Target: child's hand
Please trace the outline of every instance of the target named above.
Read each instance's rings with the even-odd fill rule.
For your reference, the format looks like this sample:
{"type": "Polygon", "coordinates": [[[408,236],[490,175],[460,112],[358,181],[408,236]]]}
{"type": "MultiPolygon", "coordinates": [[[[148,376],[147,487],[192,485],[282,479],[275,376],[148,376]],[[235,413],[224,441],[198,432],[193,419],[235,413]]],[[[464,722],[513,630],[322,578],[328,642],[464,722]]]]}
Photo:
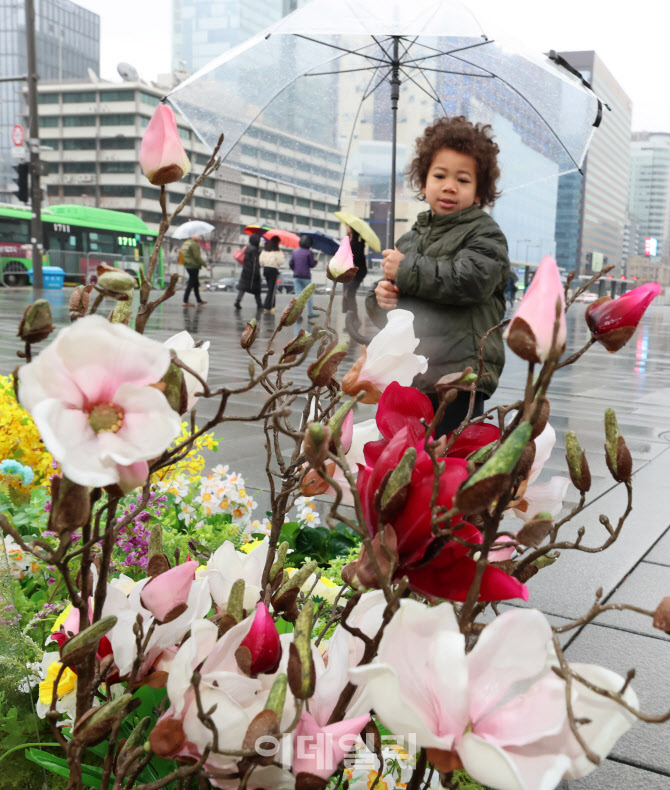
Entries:
{"type": "Polygon", "coordinates": [[[383,258],[382,265],[385,278],[390,281],[395,281],[399,264],[404,255],[395,248],[393,249],[387,249],[382,251],[383,258]]]}
{"type": "Polygon", "coordinates": [[[375,288],[375,294],[376,300],[380,308],[386,310],[391,310],[397,308],[399,290],[396,285],[386,280],[387,281],[380,281],[375,288]]]}

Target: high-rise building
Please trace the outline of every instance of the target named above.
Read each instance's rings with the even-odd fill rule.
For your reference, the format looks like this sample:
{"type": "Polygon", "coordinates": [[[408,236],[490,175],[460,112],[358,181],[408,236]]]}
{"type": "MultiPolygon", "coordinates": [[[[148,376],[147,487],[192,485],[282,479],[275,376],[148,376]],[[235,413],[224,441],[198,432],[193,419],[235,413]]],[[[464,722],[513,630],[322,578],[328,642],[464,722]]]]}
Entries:
{"type": "Polygon", "coordinates": [[[281,19],[285,12],[284,5],[288,0],[173,0],[173,68],[190,72],[195,72],[222,53],[256,34],[262,29],[281,19]]]}
{"type": "MultiPolygon", "coordinates": [[[[99,73],[100,53],[100,17],[68,0],[42,0],[35,4],[35,27],[37,70],[40,80],[67,80],[87,77],[89,69],[99,73]]],[[[15,189],[12,166],[22,153],[10,142],[13,126],[23,122],[23,101],[22,92],[25,87],[25,80],[0,82],[0,201],[9,202],[15,189]]],[[[0,29],[2,33],[0,51],[0,75],[4,78],[24,76],[27,71],[25,15],[23,2],[15,0],[0,0],[0,29]]]]}
{"type": "Polygon", "coordinates": [[[577,269],[579,275],[591,275],[605,264],[612,264],[616,267],[612,274],[621,274],[624,234],[627,217],[627,201],[630,153],[632,102],[594,50],[560,53],[592,86],[596,93],[610,109],[604,108],[601,126],[596,130],[583,166],[583,177],[576,172],[560,176],[558,189],[555,233],[557,263],[565,272],[577,269]]]}
{"type": "Polygon", "coordinates": [[[670,262],[670,132],[634,132],[631,144],[631,162],[628,207],[630,213],[636,219],[638,232],[634,241],[630,246],[630,256],[646,255],[659,261],[670,262]]]}

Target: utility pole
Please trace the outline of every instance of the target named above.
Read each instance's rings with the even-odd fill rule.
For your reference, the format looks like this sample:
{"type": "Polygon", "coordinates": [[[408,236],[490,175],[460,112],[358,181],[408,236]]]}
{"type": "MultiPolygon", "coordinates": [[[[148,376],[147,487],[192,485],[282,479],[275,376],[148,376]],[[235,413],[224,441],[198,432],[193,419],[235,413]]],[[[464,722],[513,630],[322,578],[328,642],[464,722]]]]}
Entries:
{"type": "Polygon", "coordinates": [[[36,60],[35,25],[34,0],[25,0],[25,16],[29,123],[28,147],[30,154],[31,229],[32,258],[33,270],[33,291],[41,291],[43,287],[42,256],[44,247],[41,217],[41,198],[38,117],[38,97],[37,86],[38,78],[36,60]]]}

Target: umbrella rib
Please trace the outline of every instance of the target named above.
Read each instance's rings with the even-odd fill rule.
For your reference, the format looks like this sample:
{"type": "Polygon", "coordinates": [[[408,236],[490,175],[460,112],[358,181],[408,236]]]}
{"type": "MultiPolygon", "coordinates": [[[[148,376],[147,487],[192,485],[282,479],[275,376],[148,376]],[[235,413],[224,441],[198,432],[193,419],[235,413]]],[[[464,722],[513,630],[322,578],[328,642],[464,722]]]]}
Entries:
{"type": "MultiPolygon", "coordinates": [[[[428,83],[429,88],[432,90],[432,93],[424,87],[410,74],[407,71],[404,67],[401,67],[401,71],[405,77],[416,85],[418,89],[425,93],[430,98],[441,106],[444,112],[444,108],[436,90],[428,83]]],[[[424,76],[422,72],[419,70],[419,75],[424,76]]]]}
{"type": "Polygon", "coordinates": [[[339,74],[359,72],[370,71],[376,71],[381,67],[378,65],[371,65],[366,67],[347,69],[337,70],[333,71],[315,72],[309,72],[301,76],[307,77],[318,76],[325,76],[339,74]]]}
{"type": "Polygon", "coordinates": [[[387,62],[382,58],[377,57],[363,52],[364,47],[358,50],[354,50],[328,43],[319,40],[303,34],[296,33],[294,34],[297,38],[301,38],[331,49],[337,50],[347,54],[356,55],[382,64],[387,62]]]}
{"type": "MultiPolygon", "coordinates": [[[[518,95],[536,114],[539,117],[555,138],[561,147],[567,154],[579,172],[582,173],[580,166],[575,160],[571,153],[553,128],[531,101],[509,82],[500,76],[490,72],[490,74],[494,79],[498,79],[512,91],[518,95]]],[[[460,58],[456,57],[455,59],[460,60],[460,58]]],[[[461,61],[465,63],[467,61],[461,61]]]]}
{"type": "MultiPolygon", "coordinates": [[[[341,204],[341,198],[350,152],[354,137],[354,130],[356,125],[365,99],[365,94],[359,104],[352,126],[347,147],[347,151],[344,159],[338,199],[338,204],[341,204]]],[[[374,72],[370,78],[366,91],[374,80],[374,72]]]]}
{"type": "Polygon", "coordinates": [[[452,74],[457,76],[490,79],[499,78],[493,73],[473,73],[458,71],[454,71],[450,69],[443,69],[418,66],[412,66],[412,67],[424,72],[447,74],[452,74]]]}
{"type": "Polygon", "coordinates": [[[435,54],[417,57],[410,61],[406,61],[405,64],[419,63],[426,60],[447,55],[448,56],[453,56],[457,53],[495,43],[495,39],[486,39],[486,40],[465,46],[446,51],[435,48],[423,43],[421,44],[424,48],[433,52],[435,54]]]}
{"type": "Polygon", "coordinates": [[[361,103],[371,96],[379,87],[382,83],[386,81],[388,77],[392,70],[392,67],[390,67],[373,88],[368,92],[367,90],[361,101],[361,103]]]}

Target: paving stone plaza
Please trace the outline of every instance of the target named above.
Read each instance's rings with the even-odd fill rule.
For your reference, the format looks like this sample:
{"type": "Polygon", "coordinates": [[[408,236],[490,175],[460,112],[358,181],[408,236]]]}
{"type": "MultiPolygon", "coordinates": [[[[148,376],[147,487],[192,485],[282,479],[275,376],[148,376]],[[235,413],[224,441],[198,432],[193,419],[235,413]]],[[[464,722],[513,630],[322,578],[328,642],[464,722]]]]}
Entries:
{"type": "MultiPolygon", "coordinates": [[[[540,481],[567,473],[564,460],[566,431],[573,430],[587,453],[593,479],[586,510],[560,534],[573,537],[580,526],[586,527],[584,546],[599,546],[607,534],[598,517],[604,513],[615,524],[625,507],[625,489],[613,481],[605,465],[603,412],[608,407],[614,408],[635,464],[633,509],[617,542],[604,553],[570,552],[529,581],[530,605],[546,613],[553,624],[562,624],[586,614],[601,586],[604,601],[629,603],[652,610],[670,590],[670,309],[660,298],[652,304],[632,340],[615,355],[596,345],[575,365],[557,371],[550,394],[552,423],[558,440],[540,481]]],[[[658,715],[670,710],[670,637],[652,628],[649,619],[629,612],[611,612],[594,623],[562,637],[570,661],[602,664],[624,676],[632,666],[638,670],[633,684],[645,712],[658,715]]],[[[146,334],[161,341],[186,328],[194,337],[210,341],[210,383],[213,387],[244,382],[249,361],[238,342],[246,320],[255,315],[251,297],[240,312],[233,311],[234,293],[206,292],[207,306],[183,308],[178,297],[162,305],[149,322],[146,334]]],[[[670,789],[670,722],[662,725],[637,724],[620,740],[601,769],[579,781],[562,783],[563,790],[602,790],[613,788],[670,789]]],[[[236,422],[218,428],[219,450],[212,463],[227,463],[246,478],[248,488],[263,505],[264,457],[261,425],[236,422]]],[[[16,325],[25,306],[34,298],[31,289],[0,289],[1,373],[9,373],[17,363],[16,325]]],[[[519,397],[525,382],[525,364],[508,352],[506,368],[490,405],[514,402],[519,397]]],[[[588,339],[583,305],[575,304],[568,313],[568,352],[578,350],[588,339]]],[[[51,303],[56,327],[68,324],[68,290],[42,292],[51,303]]],[[[259,314],[259,344],[269,337],[288,296],[279,295],[277,315],[259,314]]],[[[250,393],[230,401],[230,411],[242,415],[260,405],[261,393],[250,393]]],[[[346,371],[359,353],[359,345],[352,343],[340,370],[346,371]]],[[[570,485],[564,513],[578,502],[575,489],[570,485]]],[[[286,343],[294,331],[288,328],[279,338],[278,346],[286,343]]],[[[325,308],[329,296],[316,296],[315,306],[325,308]]],[[[213,414],[214,403],[202,406],[203,415],[213,414]]],[[[359,419],[367,419],[369,407],[361,407],[359,419]]],[[[336,297],[337,324],[344,326],[336,297]]]]}

